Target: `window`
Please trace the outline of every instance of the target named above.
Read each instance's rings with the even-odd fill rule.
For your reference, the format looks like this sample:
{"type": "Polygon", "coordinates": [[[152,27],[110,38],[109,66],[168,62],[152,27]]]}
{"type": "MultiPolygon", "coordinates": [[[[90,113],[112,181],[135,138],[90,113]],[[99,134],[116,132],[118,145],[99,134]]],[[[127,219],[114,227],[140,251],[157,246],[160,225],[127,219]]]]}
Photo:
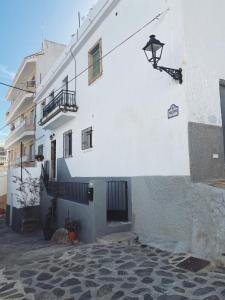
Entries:
{"type": "Polygon", "coordinates": [[[62,83],[63,87],[62,88],[63,90],[68,91],[68,75],[63,79],[62,83]]]}
{"type": "Polygon", "coordinates": [[[43,110],[46,105],[46,100],[43,100],[41,103],[41,110],[40,115],[42,119],[44,117],[43,112],[43,110]]]}
{"type": "Polygon", "coordinates": [[[68,75],[63,79],[62,83],[63,87],[62,88],[65,92],[66,90],[65,99],[65,104],[68,105],[69,105],[68,100],[69,99],[68,96],[69,98],[68,91],[68,75]]]}
{"type": "Polygon", "coordinates": [[[26,156],[27,152],[26,145],[25,147],[22,143],[22,156],[26,156]]]}
{"type": "Polygon", "coordinates": [[[35,76],[34,76],[30,79],[32,80],[27,81],[27,88],[34,88],[36,83],[35,82],[35,76]]]}
{"type": "Polygon", "coordinates": [[[82,150],[83,150],[87,149],[92,148],[92,127],[90,127],[84,130],[82,130],[82,150]]]}
{"type": "Polygon", "coordinates": [[[35,124],[35,114],[33,109],[30,113],[30,124],[35,124]]]}
{"type": "Polygon", "coordinates": [[[89,68],[88,71],[89,81],[89,85],[94,81],[101,76],[102,72],[102,59],[101,61],[102,53],[102,43],[100,39],[89,52],[88,55],[88,64],[89,68]]]}
{"type": "Polygon", "coordinates": [[[64,157],[71,157],[72,155],[72,130],[70,130],[68,131],[63,134],[63,153],[64,157]]]}
{"type": "Polygon", "coordinates": [[[49,102],[54,99],[54,89],[49,95],[49,102]]]}
{"type": "Polygon", "coordinates": [[[29,158],[32,162],[34,159],[34,144],[31,144],[29,147],[29,158]]]}
{"type": "Polygon", "coordinates": [[[38,155],[43,155],[43,144],[42,144],[38,146],[38,155]]]}

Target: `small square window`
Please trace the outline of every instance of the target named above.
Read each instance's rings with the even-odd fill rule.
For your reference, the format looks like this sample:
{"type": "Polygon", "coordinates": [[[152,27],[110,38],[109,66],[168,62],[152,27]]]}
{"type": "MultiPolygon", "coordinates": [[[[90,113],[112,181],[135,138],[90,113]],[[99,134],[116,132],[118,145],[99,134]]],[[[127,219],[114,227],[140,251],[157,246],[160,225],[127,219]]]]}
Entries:
{"type": "Polygon", "coordinates": [[[101,76],[102,72],[102,43],[100,39],[89,52],[88,55],[88,64],[89,68],[88,71],[89,81],[89,85],[99,77],[101,76]]]}
{"type": "Polygon", "coordinates": [[[71,157],[72,155],[72,130],[70,130],[66,132],[63,135],[63,154],[65,158],[67,157],[71,157]]]}
{"type": "Polygon", "coordinates": [[[88,149],[93,147],[92,142],[92,127],[90,127],[84,130],[82,130],[82,150],[88,149]]]}

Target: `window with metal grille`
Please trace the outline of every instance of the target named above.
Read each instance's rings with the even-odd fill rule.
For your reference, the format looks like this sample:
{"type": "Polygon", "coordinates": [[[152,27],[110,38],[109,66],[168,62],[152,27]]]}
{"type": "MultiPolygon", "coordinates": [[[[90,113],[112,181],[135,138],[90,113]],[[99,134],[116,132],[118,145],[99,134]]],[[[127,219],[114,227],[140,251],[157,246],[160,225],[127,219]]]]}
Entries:
{"type": "Polygon", "coordinates": [[[63,135],[63,154],[65,158],[67,157],[71,157],[72,155],[72,130],[70,130],[66,132],[63,135]]]}
{"type": "Polygon", "coordinates": [[[43,155],[43,144],[42,144],[38,146],[38,155],[43,155]]]}
{"type": "Polygon", "coordinates": [[[90,127],[84,130],[82,130],[82,150],[88,149],[93,147],[92,142],[92,127],[90,127]]]}
{"type": "Polygon", "coordinates": [[[102,58],[101,60],[102,54],[102,43],[100,39],[89,52],[88,54],[88,58],[89,70],[88,68],[89,76],[89,85],[99,77],[101,76],[102,72],[102,58]]]}

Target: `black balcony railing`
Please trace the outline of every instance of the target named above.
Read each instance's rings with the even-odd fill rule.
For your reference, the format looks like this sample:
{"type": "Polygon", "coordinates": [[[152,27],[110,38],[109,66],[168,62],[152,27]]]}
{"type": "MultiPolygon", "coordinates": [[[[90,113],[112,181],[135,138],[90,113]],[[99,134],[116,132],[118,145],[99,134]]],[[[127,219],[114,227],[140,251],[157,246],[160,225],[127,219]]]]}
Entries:
{"type": "Polygon", "coordinates": [[[62,90],[43,108],[43,117],[41,121],[41,123],[46,123],[42,120],[47,118],[54,112],[53,116],[54,115],[61,111],[77,111],[78,107],[77,108],[76,101],[75,92],[72,91],[62,90]]]}

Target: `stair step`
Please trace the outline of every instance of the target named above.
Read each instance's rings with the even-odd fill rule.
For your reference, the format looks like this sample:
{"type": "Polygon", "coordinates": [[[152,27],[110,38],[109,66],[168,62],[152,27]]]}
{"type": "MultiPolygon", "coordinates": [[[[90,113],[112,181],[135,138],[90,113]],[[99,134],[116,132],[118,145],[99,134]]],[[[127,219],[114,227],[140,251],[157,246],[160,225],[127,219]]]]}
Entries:
{"type": "Polygon", "coordinates": [[[101,237],[97,239],[97,242],[101,244],[107,244],[117,242],[130,242],[134,241],[137,237],[133,232],[121,232],[119,233],[114,233],[107,235],[101,237]]]}

